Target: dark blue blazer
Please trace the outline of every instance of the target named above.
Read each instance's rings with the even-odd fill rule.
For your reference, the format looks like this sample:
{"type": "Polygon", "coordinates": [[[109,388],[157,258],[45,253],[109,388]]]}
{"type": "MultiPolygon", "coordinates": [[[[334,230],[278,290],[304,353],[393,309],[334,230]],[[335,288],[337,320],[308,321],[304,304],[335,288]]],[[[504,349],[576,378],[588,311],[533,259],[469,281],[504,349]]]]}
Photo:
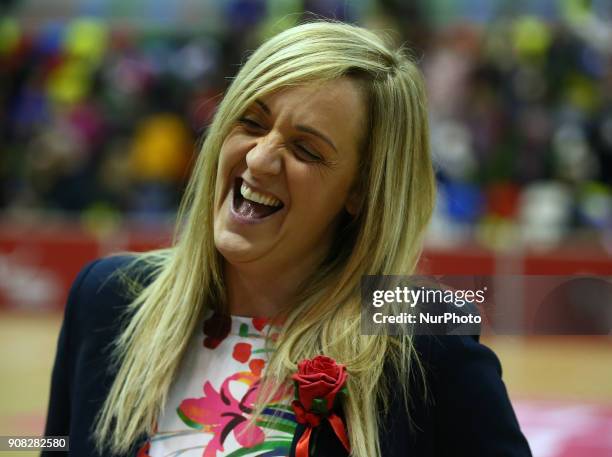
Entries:
{"type": "MultiPolygon", "coordinates": [[[[410,420],[399,397],[391,403],[388,413],[382,415],[380,434],[383,457],[531,457],[528,444],[520,429],[501,377],[501,367],[498,359],[490,349],[479,343],[477,336],[416,336],[414,342],[426,372],[427,400],[424,399],[423,386],[416,376],[412,384],[410,420]]],[[[110,274],[126,264],[128,256],[103,258],[88,264],[77,276],[68,298],[53,371],[45,435],[70,435],[70,455],[81,457],[97,456],[91,438],[91,425],[111,386],[114,374],[109,368],[109,345],[120,332],[118,317],[129,301],[120,279],[110,274]]],[[[340,457],[347,454],[328,426],[322,426],[316,436],[315,456],[340,457]]],[[[304,429],[300,424],[296,432],[290,456],[294,455],[295,446],[304,429]]],[[[128,455],[133,455],[147,437],[143,435],[128,455]]],[[[48,453],[50,457],[59,455],[48,453]]]]}

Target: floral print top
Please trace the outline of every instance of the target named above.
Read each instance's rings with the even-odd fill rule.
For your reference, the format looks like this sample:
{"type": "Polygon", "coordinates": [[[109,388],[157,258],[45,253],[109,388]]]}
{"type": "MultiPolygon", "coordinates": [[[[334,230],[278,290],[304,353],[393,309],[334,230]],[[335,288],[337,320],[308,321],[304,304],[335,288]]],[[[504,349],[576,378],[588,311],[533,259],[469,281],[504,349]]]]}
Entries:
{"type": "MultiPolygon", "coordinates": [[[[257,456],[261,457],[288,456],[296,426],[295,416],[290,406],[290,401],[293,397],[293,384],[288,384],[281,387],[255,427],[246,427],[255,400],[261,374],[265,367],[267,359],[266,337],[270,323],[266,319],[209,314],[202,327],[193,337],[177,378],[172,384],[165,409],[158,419],[154,433],[138,452],[138,457],[224,457],[257,456]],[[274,421],[268,419],[274,414],[280,418],[274,421]]],[[[270,338],[276,339],[278,327],[271,327],[270,338]]]]}

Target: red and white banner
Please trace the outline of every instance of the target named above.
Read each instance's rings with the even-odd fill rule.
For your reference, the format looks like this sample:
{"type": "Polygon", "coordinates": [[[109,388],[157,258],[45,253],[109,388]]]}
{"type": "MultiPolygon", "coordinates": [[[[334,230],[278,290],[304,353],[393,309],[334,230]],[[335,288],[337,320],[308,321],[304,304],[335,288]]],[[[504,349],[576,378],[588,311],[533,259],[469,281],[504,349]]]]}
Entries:
{"type": "MultiPolygon", "coordinates": [[[[0,308],[32,310],[62,310],[69,288],[77,273],[87,262],[99,257],[120,251],[143,251],[170,244],[171,230],[157,229],[150,230],[139,228],[108,232],[103,236],[97,236],[84,230],[77,225],[51,225],[47,227],[24,225],[0,224],[0,308]]],[[[430,248],[425,251],[419,267],[424,274],[476,274],[482,275],[505,274],[551,274],[566,275],[582,273],[612,275],[612,258],[599,250],[581,248],[561,249],[544,253],[526,253],[500,254],[475,246],[465,246],[454,248],[436,249],[430,248]]]]}

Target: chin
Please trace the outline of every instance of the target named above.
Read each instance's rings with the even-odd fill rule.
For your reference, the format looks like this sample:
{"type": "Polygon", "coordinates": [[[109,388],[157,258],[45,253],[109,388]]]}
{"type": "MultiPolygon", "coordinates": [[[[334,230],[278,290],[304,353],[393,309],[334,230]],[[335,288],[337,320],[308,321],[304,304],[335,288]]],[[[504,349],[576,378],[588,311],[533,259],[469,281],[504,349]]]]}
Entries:
{"type": "Polygon", "coordinates": [[[229,255],[250,250],[250,243],[245,239],[239,235],[226,231],[218,235],[216,233],[214,237],[214,242],[216,247],[219,252],[225,256],[226,254],[229,255]]]}
{"type": "Polygon", "coordinates": [[[231,263],[237,263],[249,261],[257,257],[256,248],[254,245],[243,237],[237,234],[225,231],[226,232],[214,237],[215,246],[225,260],[231,263]]]}

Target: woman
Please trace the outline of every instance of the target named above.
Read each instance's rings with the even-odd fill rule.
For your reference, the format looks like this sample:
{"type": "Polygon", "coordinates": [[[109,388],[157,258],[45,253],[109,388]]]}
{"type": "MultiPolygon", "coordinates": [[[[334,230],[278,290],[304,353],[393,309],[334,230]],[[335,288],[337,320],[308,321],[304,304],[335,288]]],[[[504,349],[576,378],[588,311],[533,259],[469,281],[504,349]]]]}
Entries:
{"type": "Polygon", "coordinates": [[[244,65],[227,92],[210,127],[181,206],[176,240],[171,248],[131,257],[113,257],[95,262],[78,275],[68,301],[53,376],[46,435],[70,435],[73,455],[195,455],[212,456],[247,455],[352,456],[527,456],[531,454],[509,403],[496,356],[473,337],[398,337],[360,335],[359,286],[363,274],[412,274],[420,254],[422,236],[433,209],[435,185],[430,158],[425,97],[420,72],[401,50],[393,50],[370,31],[345,24],[318,22],[291,28],[263,44],[244,65]],[[303,396],[301,372],[320,365],[304,362],[322,354],[334,379],[338,402],[323,400],[325,415],[303,396]]]}

